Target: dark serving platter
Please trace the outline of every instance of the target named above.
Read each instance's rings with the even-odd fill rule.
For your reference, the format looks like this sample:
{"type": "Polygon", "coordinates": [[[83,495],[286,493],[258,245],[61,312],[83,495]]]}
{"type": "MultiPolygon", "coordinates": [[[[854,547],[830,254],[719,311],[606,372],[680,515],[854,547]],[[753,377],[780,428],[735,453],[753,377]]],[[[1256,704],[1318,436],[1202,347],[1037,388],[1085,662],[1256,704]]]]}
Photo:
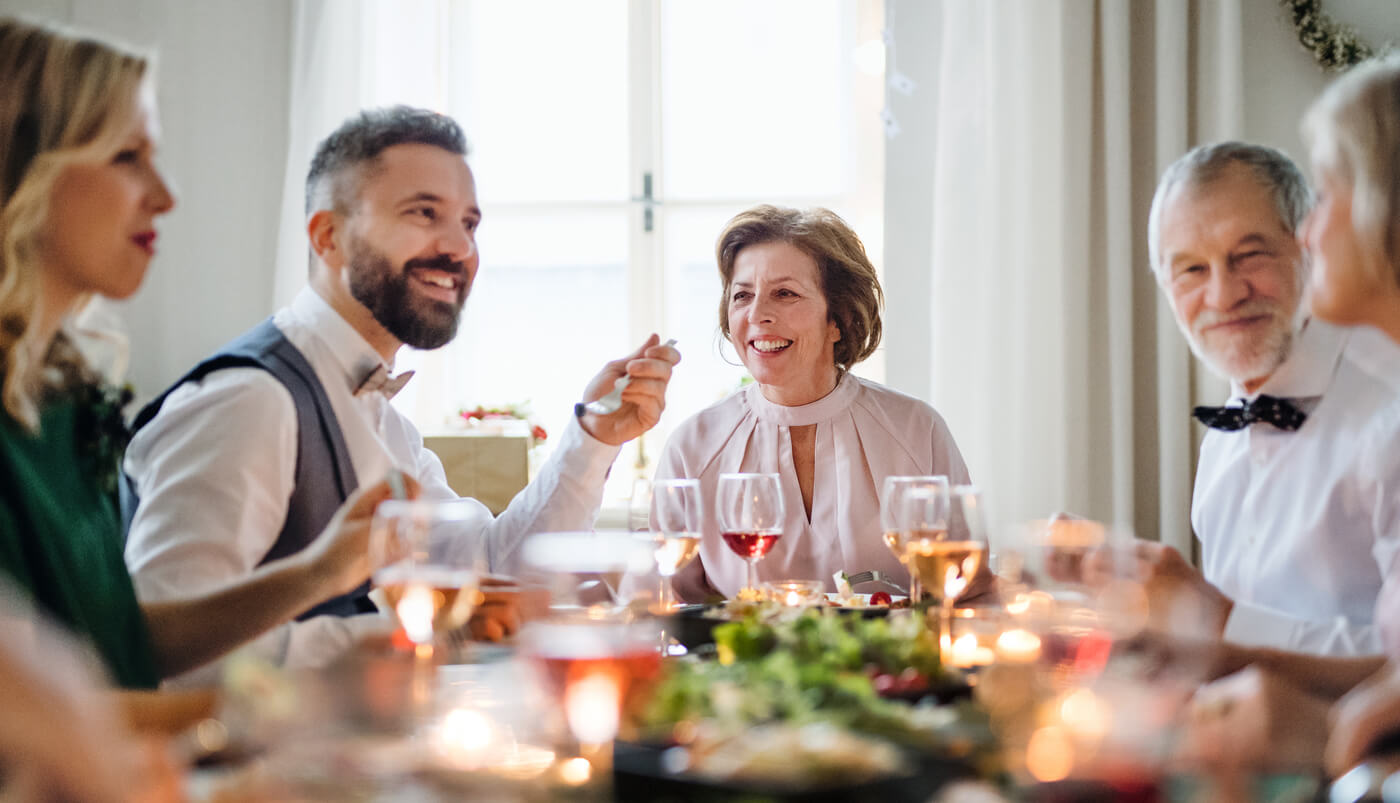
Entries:
{"type": "Polygon", "coordinates": [[[794,787],[722,781],[683,773],[670,773],[663,766],[662,756],[667,747],[619,741],[615,745],[614,764],[614,792],[616,801],[674,801],[678,803],[733,801],[737,800],[810,801],[814,803],[839,803],[873,801],[884,803],[925,803],[938,788],[951,781],[976,777],[971,765],[954,759],[917,755],[913,772],[859,783],[794,787]]]}

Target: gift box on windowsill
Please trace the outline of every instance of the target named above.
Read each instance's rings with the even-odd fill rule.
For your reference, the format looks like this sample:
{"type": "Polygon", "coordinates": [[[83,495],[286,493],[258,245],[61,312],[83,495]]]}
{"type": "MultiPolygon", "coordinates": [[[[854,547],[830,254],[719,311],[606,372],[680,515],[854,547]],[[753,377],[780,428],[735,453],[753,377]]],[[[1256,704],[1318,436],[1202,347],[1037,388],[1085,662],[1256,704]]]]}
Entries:
{"type": "Polygon", "coordinates": [[[436,454],[442,462],[449,485],[458,495],[473,497],[485,504],[495,514],[502,513],[513,497],[528,484],[530,439],[528,428],[517,434],[489,434],[465,433],[424,437],[425,446],[436,454]]]}

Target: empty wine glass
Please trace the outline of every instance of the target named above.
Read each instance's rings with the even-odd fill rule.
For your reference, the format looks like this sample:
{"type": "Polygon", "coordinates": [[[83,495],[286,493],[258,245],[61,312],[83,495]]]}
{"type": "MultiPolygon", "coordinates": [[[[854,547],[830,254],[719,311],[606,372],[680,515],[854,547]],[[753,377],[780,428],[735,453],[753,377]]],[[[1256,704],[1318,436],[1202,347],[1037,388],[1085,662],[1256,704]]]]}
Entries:
{"type": "Polygon", "coordinates": [[[745,560],[747,565],[747,587],[753,595],[759,593],[756,565],[772,548],[782,534],[785,508],[779,476],[775,474],[730,473],[720,475],[717,490],[716,513],[722,538],[733,552],[745,560]]]}
{"type": "Polygon", "coordinates": [[[672,580],[675,574],[695,558],[699,551],[703,513],[700,483],[695,479],[667,479],[657,481],[652,485],[651,501],[652,509],[651,518],[655,535],[654,556],[657,570],[661,577],[659,608],[663,612],[667,612],[676,605],[672,580]]]}
{"type": "Polygon", "coordinates": [[[479,599],[479,574],[483,561],[479,540],[462,532],[465,524],[477,515],[469,500],[389,500],[378,505],[371,523],[370,554],[373,584],[381,589],[407,637],[417,646],[419,655],[431,657],[435,637],[444,636],[467,623],[479,599]]]}
{"type": "MultiPolygon", "coordinates": [[[[947,477],[942,475],[925,476],[891,476],[885,478],[881,500],[881,519],[884,542],[894,555],[910,572],[910,602],[916,603],[922,600],[922,590],[918,574],[908,560],[906,552],[907,533],[919,529],[916,522],[905,521],[912,510],[905,504],[905,498],[911,489],[924,488],[936,496],[941,496],[946,501],[949,485],[947,477]]],[[[920,507],[916,512],[923,516],[931,512],[920,507]]]]}

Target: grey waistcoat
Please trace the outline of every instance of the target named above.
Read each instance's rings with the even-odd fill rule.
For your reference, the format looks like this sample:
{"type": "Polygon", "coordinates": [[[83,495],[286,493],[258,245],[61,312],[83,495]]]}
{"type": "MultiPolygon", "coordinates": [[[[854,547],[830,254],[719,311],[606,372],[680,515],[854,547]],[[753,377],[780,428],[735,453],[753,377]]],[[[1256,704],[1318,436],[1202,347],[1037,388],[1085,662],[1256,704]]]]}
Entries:
{"type": "MultiPolygon", "coordinates": [[[[223,347],[215,355],[203,361],[140,411],[132,425],[132,435],[155,417],[169,393],[187,382],[198,381],[216,370],[233,367],[256,367],[267,371],[287,388],[293,400],[298,420],[298,442],[294,486],[282,531],[259,565],[298,552],[311,543],[358,484],[340,426],[324,390],[309,362],[269,318],[223,347]]],[[[345,616],[376,610],[368,597],[369,581],[347,594],[326,600],[298,616],[299,620],[321,615],[345,616]]],[[[132,481],[128,476],[122,486],[121,502],[125,524],[129,526],[139,501],[132,481]]]]}

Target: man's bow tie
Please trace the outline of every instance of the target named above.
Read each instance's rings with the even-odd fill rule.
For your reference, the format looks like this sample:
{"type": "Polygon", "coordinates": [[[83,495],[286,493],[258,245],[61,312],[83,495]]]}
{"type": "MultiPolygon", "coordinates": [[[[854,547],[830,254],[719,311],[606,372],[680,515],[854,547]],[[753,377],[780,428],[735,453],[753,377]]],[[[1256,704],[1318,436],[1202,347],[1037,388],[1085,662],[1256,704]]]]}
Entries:
{"type": "Polygon", "coordinates": [[[392,399],[414,375],[413,371],[405,371],[394,377],[389,377],[386,369],[381,363],[361,383],[353,394],[358,397],[368,393],[380,392],[388,399],[392,399]]]}
{"type": "Polygon", "coordinates": [[[1256,422],[1266,422],[1283,431],[1295,431],[1301,427],[1307,415],[1288,399],[1265,395],[1261,395],[1240,407],[1219,407],[1199,406],[1194,408],[1193,416],[1208,427],[1226,431],[1236,431],[1256,422]]]}

